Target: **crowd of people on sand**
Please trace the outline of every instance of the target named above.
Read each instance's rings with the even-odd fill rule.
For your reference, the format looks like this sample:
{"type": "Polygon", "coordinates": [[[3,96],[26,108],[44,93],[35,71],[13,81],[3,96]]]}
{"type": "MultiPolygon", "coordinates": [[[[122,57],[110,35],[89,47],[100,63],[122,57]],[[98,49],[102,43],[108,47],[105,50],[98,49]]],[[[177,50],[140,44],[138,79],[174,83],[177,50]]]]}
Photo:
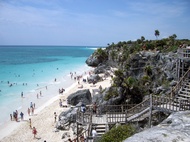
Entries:
{"type": "Polygon", "coordinates": [[[20,118],[19,115],[19,114],[17,110],[13,111],[13,114],[10,114],[10,120],[13,121],[19,122],[19,117],[20,119],[20,120],[24,120],[24,113],[22,112],[20,112],[20,118]]]}
{"type": "MultiPolygon", "coordinates": [[[[19,122],[24,120],[24,114],[21,110],[20,115],[20,116],[19,118],[19,114],[18,110],[14,110],[12,114],[10,114],[10,120],[13,121],[19,122]]],[[[30,103],[30,104],[27,110],[28,115],[29,117],[34,115],[34,111],[36,107],[35,103],[31,102],[30,103]]],[[[36,139],[37,131],[35,127],[32,127],[32,125],[31,118],[28,119],[30,129],[32,129],[32,134],[34,135],[34,139],[35,137],[36,139]]],[[[37,97],[38,99],[40,95],[42,98],[42,93],[40,90],[39,95],[37,93],[37,97]]],[[[25,93],[21,92],[21,98],[24,98],[24,94],[25,93]]],[[[47,87],[46,88],[47,90],[47,87]]]]}
{"type": "MultiPolygon", "coordinates": [[[[10,120],[13,121],[19,122],[20,119],[21,121],[24,120],[24,114],[21,110],[20,114],[20,118],[19,115],[18,110],[16,110],[12,112],[14,113],[12,114],[10,114],[10,120]]],[[[35,103],[32,103],[31,101],[30,106],[27,111],[28,112],[28,116],[34,115],[35,103]]]]}
{"type": "MultiPolygon", "coordinates": [[[[20,114],[20,118],[19,115],[18,110],[15,110],[12,115],[11,113],[10,116],[11,121],[17,121],[15,122],[23,121],[24,119],[24,114],[21,110],[20,114]]],[[[29,117],[34,115],[34,111],[36,107],[35,104],[36,103],[30,102],[30,104],[27,110],[28,115],[29,117]]],[[[74,73],[71,72],[70,71],[71,79],[73,79],[78,82],[79,85],[82,77],[83,79],[83,75],[77,76],[75,71],[74,73]]],[[[32,121],[30,117],[28,120],[30,129],[32,130],[32,135],[33,133],[35,140],[36,138],[37,132],[36,127],[32,126],[32,121]]],[[[59,101],[59,106],[62,107],[68,107],[67,105],[63,105],[64,98],[62,102],[62,99],[59,100],[59,101]]],[[[87,111],[86,110],[86,106],[83,104],[82,103],[81,110],[83,112],[87,111]]],[[[56,112],[54,112],[54,122],[58,121],[57,120],[57,116],[58,116],[56,112]]],[[[40,96],[41,97],[42,97],[42,93],[41,91],[36,95],[37,97],[38,100],[40,96]]],[[[63,89],[59,89],[59,94],[61,94],[66,90],[62,88],[63,89]]],[[[96,104],[94,107],[93,105],[93,112],[96,112],[97,108],[96,104]]],[[[25,93],[21,92],[21,98],[24,98],[24,94],[25,93]]],[[[81,80],[84,82],[86,82],[86,79],[81,80]]],[[[81,140],[85,138],[81,136],[81,140]]],[[[89,72],[89,75],[91,75],[91,72],[89,72]]],[[[71,139],[68,139],[68,141],[71,141],[71,139]]],[[[47,86],[45,87],[46,89],[47,91],[47,86]]],[[[76,139],[72,140],[75,141],[76,141],[76,139]]],[[[53,81],[57,81],[56,79],[53,81]]],[[[23,85],[25,85],[24,83],[23,85]]],[[[44,142],[46,142],[45,140],[44,142]]],[[[86,72],[85,73],[86,75],[86,72]]],[[[26,84],[27,86],[27,83],[26,84]]]]}

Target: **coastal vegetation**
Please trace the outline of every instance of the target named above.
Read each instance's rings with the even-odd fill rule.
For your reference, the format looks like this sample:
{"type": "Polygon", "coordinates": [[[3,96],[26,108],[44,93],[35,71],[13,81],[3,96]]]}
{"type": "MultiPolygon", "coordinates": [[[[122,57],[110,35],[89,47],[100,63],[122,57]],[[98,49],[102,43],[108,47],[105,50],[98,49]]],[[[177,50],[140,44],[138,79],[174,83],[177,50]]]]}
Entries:
{"type": "MultiPolygon", "coordinates": [[[[176,68],[177,56],[177,52],[178,48],[183,48],[190,45],[190,39],[177,39],[177,35],[175,33],[167,38],[159,39],[160,33],[157,29],[155,32],[156,40],[147,40],[143,35],[135,41],[120,41],[117,43],[106,44],[108,45],[105,49],[101,48],[98,49],[87,62],[88,66],[92,63],[88,61],[93,61],[93,56],[100,61],[94,60],[96,63],[96,67],[99,73],[104,69],[105,73],[107,68],[111,67],[116,69],[111,72],[113,73],[111,87],[101,92],[104,96],[103,98],[106,103],[105,104],[117,105],[126,104],[131,106],[142,102],[149,94],[167,96],[171,91],[177,82],[176,68]]],[[[123,125],[118,127],[114,127],[108,132],[102,136],[101,142],[114,141],[121,141],[125,139],[129,136],[135,133],[134,129],[131,126],[123,125]],[[123,132],[128,132],[124,134],[123,132]],[[122,136],[126,136],[125,138],[122,136]]]]}
{"type": "MultiPolygon", "coordinates": [[[[116,97],[122,94],[124,101],[119,103],[125,103],[126,100],[130,98],[130,103],[134,104],[138,103],[142,101],[143,97],[153,92],[152,89],[154,89],[151,84],[156,81],[158,85],[163,85],[164,88],[169,87],[169,80],[164,76],[160,79],[155,77],[159,75],[162,76],[162,69],[157,66],[156,59],[154,62],[150,60],[146,61],[146,63],[141,63],[135,59],[137,54],[143,51],[158,52],[164,54],[168,54],[169,52],[176,53],[179,46],[190,45],[190,41],[187,39],[176,39],[178,35],[174,34],[166,38],[158,40],[158,37],[161,33],[157,30],[155,30],[155,35],[157,40],[145,40],[145,37],[143,36],[135,41],[125,41],[121,42],[121,41],[116,44],[114,43],[108,44],[108,47],[104,50],[100,48],[96,51],[96,55],[101,59],[102,63],[109,62],[113,66],[115,66],[118,70],[115,71],[114,74],[112,86],[110,88],[106,93],[104,100],[108,100],[114,97],[116,97]],[[144,72],[143,75],[138,76],[139,72],[144,72]],[[128,73],[130,69],[132,69],[132,73],[128,73]],[[123,93],[119,93],[118,89],[119,90],[123,93]],[[104,56],[104,58],[101,57],[104,56]]],[[[158,95],[160,94],[155,94],[158,95]]]]}
{"type": "Polygon", "coordinates": [[[102,139],[98,141],[105,142],[121,142],[127,138],[131,136],[135,133],[135,129],[132,125],[128,124],[129,125],[123,125],[115,126],[109,131],[100,138],[102,139]]]}

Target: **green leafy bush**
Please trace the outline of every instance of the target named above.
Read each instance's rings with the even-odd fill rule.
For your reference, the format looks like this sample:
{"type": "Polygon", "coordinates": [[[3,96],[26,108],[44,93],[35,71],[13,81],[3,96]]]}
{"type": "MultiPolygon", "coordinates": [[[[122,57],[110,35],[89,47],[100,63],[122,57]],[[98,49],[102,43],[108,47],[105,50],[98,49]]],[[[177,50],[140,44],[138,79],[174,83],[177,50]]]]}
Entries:
{"type": "Polygon", "coordinates": [[[110,87],[110,88],[106,93],[104,97],[104,101],[105,99],[106,101],[110,99],[111,98],[113,98],[119,95],[118,94],[117,88],[113,87],[110,87]]]}
{"type": "Polygon", "coordinates": [[[131,136],[135,133],[135,128],[131,125],[127,124],[129,125],[121,125],[117,127],[115,126],[109,131],[102,136],[100,141],[99,139],[99,142],[121,142],[127,138],[131,136]]]}

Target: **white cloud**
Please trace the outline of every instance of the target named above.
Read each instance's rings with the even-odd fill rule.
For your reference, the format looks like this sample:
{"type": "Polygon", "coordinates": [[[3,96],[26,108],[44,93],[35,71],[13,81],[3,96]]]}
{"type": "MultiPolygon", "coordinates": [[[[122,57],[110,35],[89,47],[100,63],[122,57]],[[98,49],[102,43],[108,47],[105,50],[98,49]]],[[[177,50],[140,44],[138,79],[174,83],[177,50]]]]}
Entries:
{"type": "Polygon", "coordinates": [[[149,14],[155,16],[172,17],[180,16],[185,11],[185,7],[188,5],[185,2],[181,1],[159,1],[145,0],[147,1],[133,2],[129,3],[129,5],[132,11],[136,12],[140,14],[149,14]]]}
{"type": "MultiPolygon", "coordinates": [[[[170,0],[169,2],[161,0],[157,1],[144,0],[142,1],[121,1],[124,3],[118,3],[112,6],[106,5],[105,10],[103,5],[100,11],[97,4],[100,4],[100,0],[96,3],[96,1],[90,2],[93,10],[87,5],[83,6],[87,0],[83,0],[77,8],[79,2],[74,0],[10,0],[0,2],[0,44],[2,43],[2,39],[7,41],[11,41],[15,40],[20,42],[25,41],[45,42],[60,43],[70,42],[72,44],[73,42],[82,43],[86,42],[91,43],[104,41],[109,42],[126,39],[127,40],[139,38],[142,36],[149,39],[154,39],[154,30],[157,29],[161,32],[161,36],[165,36],[164,32],[167,33],[173,32],[177,34],[186,30],[180,31],[181,29],[180,25],[185,25],[189,22],[189,18],[185,16],[184,11],[187,10],[187,3],[185,6],[185,1],[180,1],[170,0]],[[95,9],[94,6],[97,6],[95,9]]],[[[183,26],[184,30],[185,26],[183,26]]]]}

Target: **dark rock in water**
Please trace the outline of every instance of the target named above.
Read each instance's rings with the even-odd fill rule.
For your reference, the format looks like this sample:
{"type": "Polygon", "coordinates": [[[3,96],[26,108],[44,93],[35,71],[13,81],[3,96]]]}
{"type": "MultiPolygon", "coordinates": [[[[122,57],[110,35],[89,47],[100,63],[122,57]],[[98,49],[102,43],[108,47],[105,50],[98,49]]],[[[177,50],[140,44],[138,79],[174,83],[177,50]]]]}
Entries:
{"type": "Polygon", "coordinates": [[[74,106],[78,104],[80,102],[81,102],[86,105],[91,104],[92,100],[91,94],[89,90],[90,89],[87,89],[83,90],[78,90],[77,92],[73,93],[70,95],[69,95],[67,99],[68,103],[69,104],[74,105],[74,106]]]}

